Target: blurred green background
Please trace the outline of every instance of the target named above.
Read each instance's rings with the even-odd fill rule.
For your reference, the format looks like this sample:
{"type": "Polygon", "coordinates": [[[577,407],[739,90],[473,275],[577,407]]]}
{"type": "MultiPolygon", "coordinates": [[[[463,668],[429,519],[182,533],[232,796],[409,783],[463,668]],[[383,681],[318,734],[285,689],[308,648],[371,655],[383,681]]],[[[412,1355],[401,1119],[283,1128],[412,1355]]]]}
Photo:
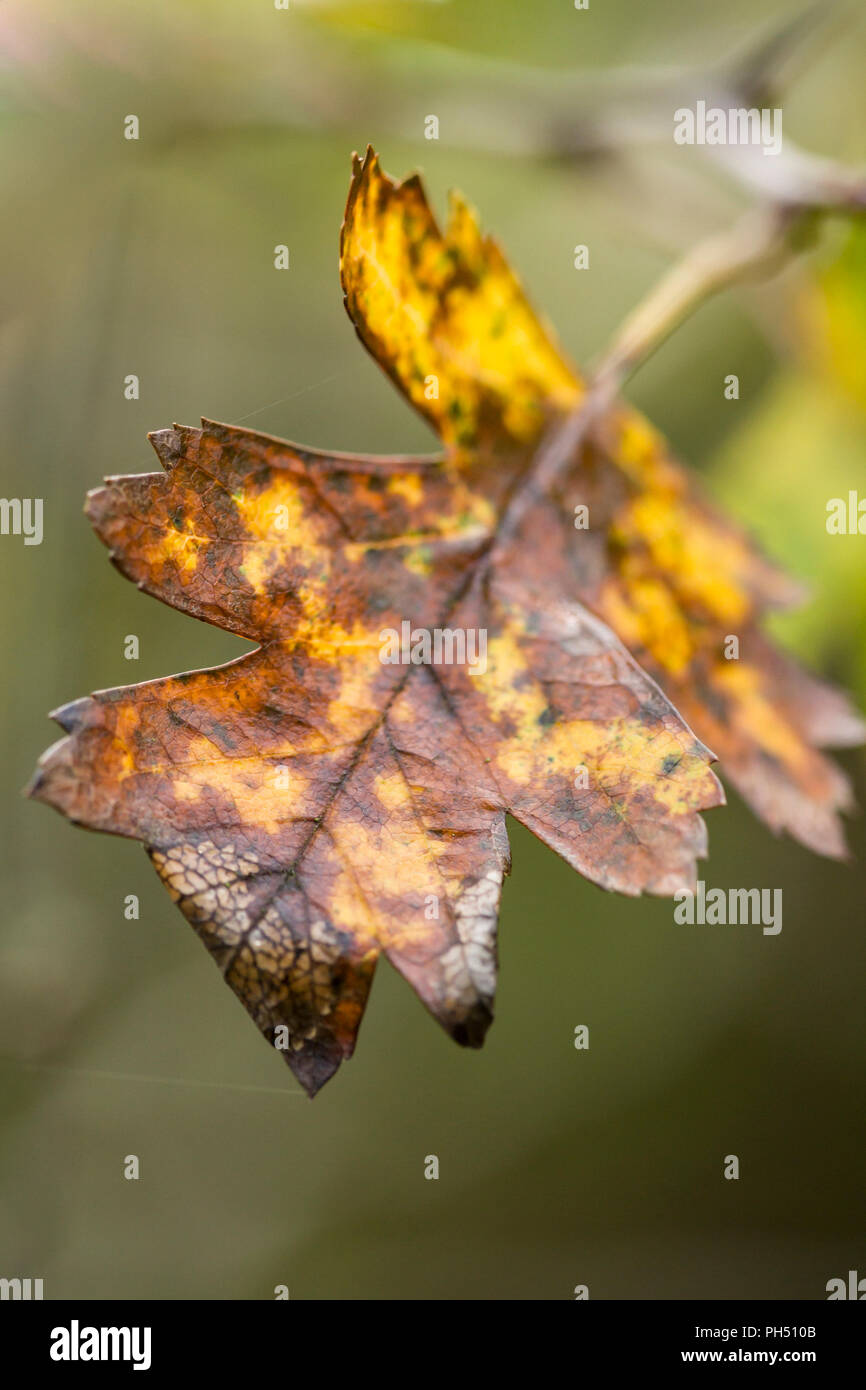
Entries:
{"type": "MultiPolygon", "coordinates": [[[[458,1050],[386,964],[380,968],[355,1058],[311,1105],[226,988],[135,844],[81,832],[19,793],[53,734],[46,711],[87,691],[229,660],[247,644],[158,605],[116,574],[80,512],[84,493],[108,474],[156,469],[145,432],[209,415],[326,448],[429,452],[432,439],[358,344],[340,303],[336,251],[353,150],[373,141],[394,175],[421,167],[437,207],[456,184],[478,208],[576,360],[589,361],[677,252],[734,215],[742,196],[695,152],[677,162],[669,136],[652,142],[642,103],[660,85],[665,112],[679,73],[745,50],[797,10],[786,3],[608,0],[578,13],[567,0],[273,6],[271,0],[153,0],[147,5],[6,0],[0,11],[0,407],[2,496],[45,498],[44,544],[1,537],[3,918],[0,952],[0,1275],[44,1278],[46,1298],[270,1298],[280,1283],[296,1298],[569,1298],[584,1283],[593,1298],[824,1298],[827,1279],[866,1267],[863,1105],[866,821],[851,822],[852,865],[824,862],[760,827],[737,800],[710,815],[709,884],[784,888],[784,931],[674,925],[671,903],[606,897],[512,824],[514,871],[503,896],[497,1020],[481,1053],[458,1050]],[[626,150],[566,159],[570,137],[616,120],[626,104],[639,140],[626,150]],[[573,270],[574,244],[591,246],[591,270],[573,270]],[[275,244],[290,245],[291,271],[273,270],[275,244]],[[140,1156],[141,1181],[123,1179],[125,1155],[140,1156]],[[140,636],[141,660],[124,661],[124,637],[140,636]],[[741,1180],[724,1181],[723,1159],[738,1154],[741,1180]],[[440,1157],[440,1181],[424,1181],[425,1155],[440,1157]],[[590,1026],[590,1050],[574,1050],[575,1025],[590,1026]],[[439,142],[423,139],[426,115],[440,116],[439,142]],[[140,921],[123,919],[128,893],[141,898],[140,921]],[[140,117],[140,140],[123,139],[125,115],[140,117]],[[140,400],[123,399],[127,374],[140,376],[140,400]]],[[[866,698],[866,541],[825,534],[825,499],[866,485],[866,244],[836,226],[809,256],[763,288],[724,296],[681,329],[628,390],[770,552],[813,585],[812,605],[775,625],[807,662],[866,698]],[[740,401],[723,399],[727,373],[740,375],[740,401]]],[[[866,159],[866,14],[812,45],[784,98],[785,132],[811,149],[856,162],[866,159]]],[[[862,752],[843,759],[865,799],[862,752]]]]}

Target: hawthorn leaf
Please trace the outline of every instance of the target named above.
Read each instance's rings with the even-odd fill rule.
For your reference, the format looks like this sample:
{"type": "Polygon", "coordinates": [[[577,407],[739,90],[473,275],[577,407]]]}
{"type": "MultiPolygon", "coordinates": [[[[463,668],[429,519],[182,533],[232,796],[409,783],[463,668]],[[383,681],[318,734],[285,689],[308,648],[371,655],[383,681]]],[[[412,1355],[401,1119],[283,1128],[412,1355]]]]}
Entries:
{"type": "MultiPolygon", "coordinates": [[[[847,699],[773,649],[760,630],[762,614],[802,599],[802,589],[766,559],[745,533],[707,503],[693,479],[673,460],[662,436],[637,412],[621,405],[607,414],[577,456],[545,511],[545,565],[557,543],[565,548],[560,563],[573,574],[567,590],[609,624],[719,759],[725,776],[773,831],[785,830],[815,851],[842,858],[846,850],[839,812],[852,808],[851,788],[841,770],[818,750],[862,743],[866,729],[847,699]],[[572,530],[575,506],[588,508],[588,529],[572,530]]],[[[550,414],[578,404],[586,386],[560,349],[551,330],[534,315],[495,243],[480,234],[473,214],[456,198],[447,230],[440,233],[415,176],[399,184],[386,176],[370,148],[362,161],[356,158],[342,241],[341,270],[346,306],[360,336],[409,399],[430,421],[458,463],[468,459],[476,470],[486,456],[495,478],[483,485],[488,497],[506,497],[550,414]],[[443,413],[418,396],[421,372],[454,383],[443,413]],[[429,268],[414,297],[405,288],[417,263],[429,268]],[[376,276],[381,264],[395,267],[393,274],[376,276]],[[452,416],[461,422],[456,441],[452,416]]]]}
{"type": "Polygon", "coordinates": [[[88,498],[88,515],[122,573],[164,602],[261,643],[255,651],[225,666],[97,694],[55,712],[68,736],[44,757],[34,792],[79,824],[143,839],[158,872],[265,1035],[278,1044],[280,1026],[288,1030],[287,1062],[313,1093],[352,1050],[377,957],[385,953],[454,1038],[478,1046],[491,1019],[496,967],[495,930],[502,879],[509,866],[504,814],[509,810],[593,881],[616,891],[670,893],[690,885],[706,841],[698,811],[721,800],[707,751],[608,629],[578,603],[539,584],[533,555],[521,538],[483,586],[474,581],[496,514],[449,463],[327,456],[233,427],[203,422],[201,430],[174,428],[151,436],[165,473],[111,479],[88,498]],[[414,628],[486,632],[486,667],[383,663],[382,633],[414,628]],[[577,765],[587,768],[587,787],[574,786],[577,765]]]}
{"type": "MultiPolygon", "coordinates": [[[[352,1053],[378,957],[384,954],[458,1043],[479,1047],[493,1015],[499,899],[509,860],[505,815],[510,812],[594,884],[619,893],[669,895],[692,887],[707,842],[700,812],[724,801],[699,724],[719,732],[733,763],[759,778],[772,738],[756,711],[790,730],[801,759],[855,716],[754,638],[745,689],[716,669],[720,634],[735,618],[750,635],[761,606],[792,597],[792,587],[698,497],[649,426],[624,409],[612,413],[560,486],[503,536],[499,523],[547,421],[578,401],[584,388],[493,243],[458,200],[447,235],[439,234],[417,179],[392,184],[370,150],[355,166],[341,242],[341,271],[347,306],[364,343],[440,434],[446,449],[441,459],[328,454],[211,420],[150,435],[163,472],[111,478],[88,497],[87,514],[120,572],[162,602],[258,643],[254,650],[223,666],[97,693],[54,712],[66,736],[43,755],[30,791],[80,825],[141,839],[163,881],[254,1020],[312,1096],[352,1053]],[[591,528],[575,531],[573,507],[588,501],[591,528]],[[670,699],[692,701],[695,732],[670,699]]],[[[836,850],[829,827],[845,788],[840,779],[808,804],[816,846],[836,850]]],[[[775,805],[763,782],[752,798],[772,824],[775,805]]],[[[789,789],[796,757],[774,763],[789,789]]]]}

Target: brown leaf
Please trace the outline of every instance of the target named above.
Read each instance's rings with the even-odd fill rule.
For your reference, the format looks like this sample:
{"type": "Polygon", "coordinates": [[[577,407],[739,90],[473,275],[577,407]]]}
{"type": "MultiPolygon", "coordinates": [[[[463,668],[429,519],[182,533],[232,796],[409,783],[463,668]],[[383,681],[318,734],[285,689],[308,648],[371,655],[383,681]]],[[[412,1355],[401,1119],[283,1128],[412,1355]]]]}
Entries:
{"type": "Polygon", "coordinates": [[[88,514],[122,572],[165,602],[261,642],[260,649],[224,667],[102,693],[56,713],[69,737],[46,755],[35,792],[78,823],[143,839],[163,879],[266,1036],[277,1042],[280,1023],[289,1028],[288,1062],[313,1092],[351,1052],[377,955],[384,951],[456,1040],[478,1046],[492,1015],[498,894],[509,863],[504,815],[509,810],[597,883],[624,892],[671,892],[690,883],[705,839],[696,811],[720,800],[707,753],[607,629],[572,600],[540,589],[521,541],[483,587],[475,581],[496,513],[448,464],[331,457],[207,421],[200,430],[176,429],[152,437],[167,473],[114,479],[88,499],[88,514]],[[487,670],[473,676],[466,665],[385,664],[380,633],[406,622],[414,629],[487,630],[487,670]],[[588,788],[573,785],[580,764],[588,769],[588,788]]]}
{"type": "MultiPolygon", "coordinates": [[[[695,484],[670,456],[663,438],[637,412],[619,407],[607,416],[578,455],[539,529],[550,546],[566,526],[562,564],[572,572],[564,587],[609,624],[720,759],[724,773],[771,828],[788,831],[811,849],[841,858],[846,850],[838,812],[851,807],[851,790],[842,772],[816,749],[862,743],[866,729],[847,701],[774,651],[758,627],[764,611],[799,600],[802,591],[763,557],[744,534],[705,502],[695,484]],[[589,530],[568,534],[576,505],[589,506],[589,530]],[[729,635],[739,641],[739,659],[732,661],[724,654],[729,635]]],[[[425,411],[446,445],[454,446],[452,431],[419,401],[418,380],[421,372],[437,372],[450,383],[446,413],[462,421],[456,459],[496,459],[496,487],[501,495],[512,484],[503,476],[502,449],[513,457],[515,439],[531,446],[551,412],[577,405],[585,387],[546,328],[536,319],[494,242],[482,237],[464,204],[444,235],[439,232],[416,178],[397,185],[383,173],[371,150],[356,163],[343,234],[342,274],[347,305],[358,331],[412,403],[425,411]],[[451,266],[450,276],[415,297],[405,287],[415,263],[451,266]],[[504,300],[520,306],[503,346],[499,308],[504,300]],[[401,272],[375,280],[375,267],[384,261],[401,272]]],[[[525,450],[513,462],[515,476],[525,468],[525,450]]]]}
{"type": "MultiPolygon", "coordinates": [[[[394,186],[371,155],[356,166],[341,243],[346,300],[363,340],[441,433],[448,449],[443,460],[332,456],[231,426],[175,427],[150,436],[165,472],[112,479],[88,498],[88,515],[122,573],[168,604],[259,643],[255,650],[226,666],[99,693],[55,712],[67,736],[44,755],[31,791],[77,823],[143,840],[159,873],[257,1024],[312,1095],[352,1051],[377,958],[385,953],[456,1041],[478,1047],[492,1018],[499,896],[509,862],[504,814],[510,812],[594,883],[619,892],[669,894],[691,887],[706,838],[698,812],[723,800],[707,749],[611,629],[621,632],[672,691],[691,699],[697,729],[709,709],[748,779],[767,747],[767,728],[748,726],[758,698],[715,670],[719,636],[735,617],[748,632],[762,604],[788,596],[788,585],[698,498],[645,425],[625,411],[611,417],[557,495],[539,504],[505,543],[496,528],[546,419],[580,399],[582,385],[536,318],[494,243],[482,238],[460,203],[447,238],[440,238],[417,180],[394,186]],[[589,501],[592,528],[575,532],[573,506],[589,501]],[[403,660],[406,636],[422,660],[403,660]]],[[[835,696],[821,696],[757,644],[745,670],[808,755],[850,716],[835,696]]],[[[815,843],[827,841],[840,781],[809,801],[815,843]]]]}

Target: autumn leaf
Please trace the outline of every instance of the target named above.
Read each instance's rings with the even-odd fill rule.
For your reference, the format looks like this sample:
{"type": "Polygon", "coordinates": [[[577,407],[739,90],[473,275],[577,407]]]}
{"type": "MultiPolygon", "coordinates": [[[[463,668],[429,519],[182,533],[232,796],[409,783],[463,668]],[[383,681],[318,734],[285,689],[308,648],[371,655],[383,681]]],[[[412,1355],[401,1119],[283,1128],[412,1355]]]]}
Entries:
{"type": "MultiPolygon", "coordinates": [[[[696,485],[671,457],[664,440],[638,413],[624,407],[611,411],[577,457],[553,498],[536,513],[547,565],[553,544],[562,543],[568,590],[608,623],[720,759],[726,777],[773,830],[786,830],[810,848],[840,858],[845,850],[838,812],[852,806],[845,776],[817,749],[861,743],[866,730],[844,697],[773,650],[759,630],[763,612],[801,599],[801,589],[764,559],[743,533],[705,503],[696,485]],[[590,528],[574,535],[570,521],[576,506],[588,507],[590,528]],[[736,637],[739,657],[731,661],[726,654],[727,638],[736,637]]],[[[356,163],[342,241],[342,270],[347,306],[361,339],[459,459],[500,451],[484,485],[488,495],[506,495],[514,485],[501,454],[512,450],[514,476],[526,469],[526,455],[551,413],[579,405],[585,385],[532,311],[496,245],[483,236],[462,201],[454,198],[449,226],[440,234],[416,177],[397,185],[383,174],[374,154],[356,163]],[[439,400],[428,401],[420,384],[431,377],[439,382],[439,400]]]]}
{"type": "Polygon", "coordinates": [[[703,737],[715,744],[728,773],[766,821],[831,854],[843,849],[837,813],[848,797],[842,775],[815,749],[861,734],[843,699],[775,654],[757,630],[762,608],[792,598],[793,587],[702,501],[650,426],[622,407],[606,417],[552,495],[540,499],[511,534],[500,523],[548,422],[579,403],[584,388],[496,248],[460,200],[441,235],[416,178],[393,184],[371,151],[355,164],[340,248],[346,306],[365,345],[443,439],[442,459],[335,456],[213,421],[150,435],[164,472],[111,479],[88,497],[87,514],[121,572],[164,602],[259,644],[226,666],[98,693],[54,713],[67,736],[44,755],[31,790],[79,824],[143,840],[159,874],[265,1036],[312,1095],[352,1052],[378,957],[384,953],[456,1041],[479,1047],[493,1015],[499,894],[509,863],[505,816],[510,812],[593,883],[625,894],[671,894],[691,887],[706,844],[700,811],[724,800],[703,737]],[[725,661],[724,638],[740,633],[742,660],[725,661]],[[575,505],[589,506],[590,528],[575,530],[575,505]]]}

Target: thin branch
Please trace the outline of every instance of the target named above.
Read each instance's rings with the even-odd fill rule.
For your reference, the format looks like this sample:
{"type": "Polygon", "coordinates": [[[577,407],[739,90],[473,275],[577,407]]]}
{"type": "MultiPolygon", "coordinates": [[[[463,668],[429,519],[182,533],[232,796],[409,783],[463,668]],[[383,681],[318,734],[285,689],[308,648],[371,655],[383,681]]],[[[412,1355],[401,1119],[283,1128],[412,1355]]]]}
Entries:
{"type": "MultiPolygon", "coordinates": [[[[579,404],[568,414],[557,419],[542,439],[527,474],[515,490],[501,518],[487,556],[488,562],[515,537],[528,511],[551,492],[600,418],[610,409],[625,382],[683,320],[716,293],[749,278],[770,274],[803,248],[807,234],[826,213],[854,215],[866,212],[866,174],[804,151],[789,140],[769,162],[756,146],[708,147],[738,181],[761,199],[728,230],[704,239],[666,273],[644,301],[628,316],[592,374],[579,404]]],[[[727,67],[726,77],[730,92],[752,97],[773,92],[781,76],[782,59],[789,59],[826,16],[827,6],[815,4],[743,59],[727,67]]],[[[830,11],[838,18],[838,6],[831,2],[830,11]]]]}
{"type": "Polygon", "coordinates": [[[544,437],[524,481],[513,494],[498,528],[491,556],[513,539],[528,511],[550,493],[601,416],[605,414],[630,376],[661,345],[678,325],[714,294],[746,279],[774,272],[803,246],[802,233],[824,212],[866,210],[866,182],[863,177],[833,168],[838,178],[836,199],[832,198],[829,185],[822,188],[822,198],[814,203],[771,202],[749,210],[728,231],[706,238],[665,274],[646,299],[627,318],[599,362],[578,405],[567,415],[558,419],[544,437]]]}

